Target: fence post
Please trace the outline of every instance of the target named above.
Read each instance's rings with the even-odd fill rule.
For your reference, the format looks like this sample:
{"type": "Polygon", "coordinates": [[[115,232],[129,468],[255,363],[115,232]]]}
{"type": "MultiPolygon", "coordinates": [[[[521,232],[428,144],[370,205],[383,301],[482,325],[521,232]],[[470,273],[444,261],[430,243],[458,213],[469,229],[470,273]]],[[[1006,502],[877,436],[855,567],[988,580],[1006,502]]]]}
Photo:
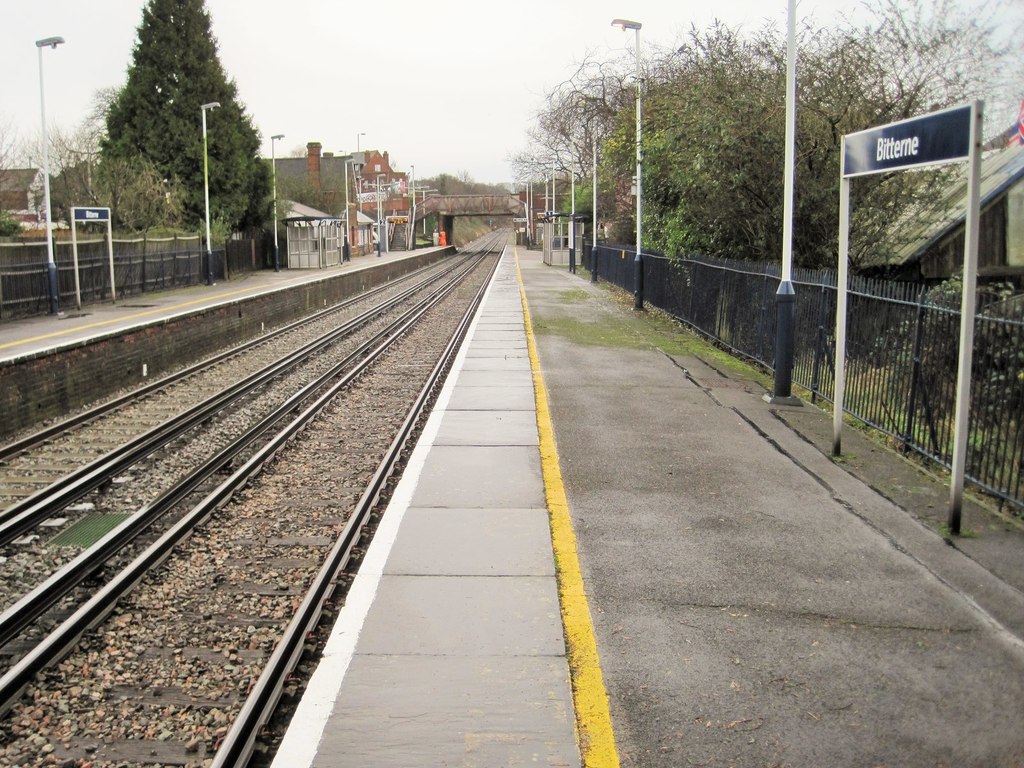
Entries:
{"type": "Polygon", "coordinates": [[[642,311],[644,307],[643,265],[642,252],[638,246],[634,261],[634,305],[633,309],[636,311],[642,311]]]}
{"type": "Polygon", "coordinates": [[[918,306],[915,322],[915,336],[912,354],[911,387],[908,402],[907,418],[903,438],[904,442],[913,443],[914,427],[918,389],[921,378],[921,347],[923,339],[923,325],[926,288],[922,288],[919,293],[918,306]]]}
{"type": "Polygon", "coordinates": [[[811,388],[811,403],[815,404],[820,384],[820,369],[821,361],[824,356],[824,347],[826,342],[825,323],[827,319],[825,295],[826,287],[823,282],[820,286],[819,297],[819,322],[817,330],[811,388]]]}

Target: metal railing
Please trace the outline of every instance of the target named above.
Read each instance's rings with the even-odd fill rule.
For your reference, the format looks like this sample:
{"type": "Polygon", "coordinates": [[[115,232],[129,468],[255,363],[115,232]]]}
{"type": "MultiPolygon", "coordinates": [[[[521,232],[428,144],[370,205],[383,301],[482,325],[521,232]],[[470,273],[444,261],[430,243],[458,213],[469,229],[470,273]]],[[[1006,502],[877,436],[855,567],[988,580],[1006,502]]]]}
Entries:
{"type": "MultiPolygon", "coordinates": [[[[938,290],[929,291],[919,285],[855,278],[850,279],[849,298],[845,412],[900,441],[903,446],[948,468],[951,462],[960,319],[959,304],[938,290]]],[[[645,300],[742,356],[774,369],[775,295],[780,279],[780,265],[693,257],[670,258],[645,252],[642,259],[645,300]]],[[[981,309],[976,318],[967,478],[991,493],[1024,511],[1024,314],[1019,307],[1014,311],[999,311],[993,306],[981,309]]],[[[832,271],[796,270],[792,277],[797,296],[793,381],[810,392],[812,398],[832,402],[834,387],[836,276],[832,271]]],[[[599,246],[593,254],[585,253],[588,270],[596,265],[599,277],[632,292],[634,248],[599,246]]]]}
{"type": "MultiPolygon", "coordinates": [[[[118,299],[145,293],[202,284],[207,278],[207,255],[199,236],[164,238],[114,239],[113,244],[114,278],[118,299]]],[[[49,310],[49,286],[47,276],[47,251],[44,239],[26,242],[0,243],[0,320],[46,314],[49,310]]],[[[106,239],[78,239],[78,287],[83,305],[110,300],[110,259],[106,239]]],[[[265,268],[268,261],[268,246],[264,235],[230,241],[213,252],[213,276],[218,279],[225,279],[235,273],[265,268]]],[[[61,310],[76,306],[76,278],[72,243],[59,239],[54,246],[54,260],[57,267],[59,303],[61,310]]]]}

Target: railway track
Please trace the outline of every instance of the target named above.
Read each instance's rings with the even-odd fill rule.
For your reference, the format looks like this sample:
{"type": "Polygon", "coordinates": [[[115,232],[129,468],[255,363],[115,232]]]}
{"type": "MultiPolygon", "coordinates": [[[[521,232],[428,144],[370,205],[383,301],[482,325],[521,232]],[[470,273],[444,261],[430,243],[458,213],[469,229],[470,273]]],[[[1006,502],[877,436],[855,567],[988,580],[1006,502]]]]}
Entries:
{"type": "MultiPolygon", "coordinates": [[[[0,681],[0,704],[11,710],[0,723],[8,761],[40,749],[40,757],[62,763],[201,765],[218,745],[228,757],[215,764],[234,765],[252,750],[256,735],[281,691],[284,670],[291,669],[342,566],[356,548],[360,532],[416,422],[418,410],[405,416],[409,401],[422,408],[445,363],[439,363],[439,345],[453,351],[452,327],[466,324],[466,283],[451,282],[434,298],[410,309],[359,347],[285,400],[275,416],[266,415],[249,431],[267,435],[258,445],[228,456],[224,447],[205,463],[218,482],[134,557],[130,567],[105,580],[86,603],[62,611],[72,615],[43,639],[17,640],[27,646],[0,681]],[[152,712],[169,708],[181,727],[151,733],[152,712]],[[29,734],[25,728],[42,721],[68,723],[62,733],[29,734]],[[200,680],[221,679],[221,692],[215,695],[200,680]],[[55,666],[51,666],[80,639],[80,646],[55,666]],[[460,306],[458,323],[453,318],[452,302],[460,306]],[[56,706],[50,717],[36,710],[56,706]],[[110,614],[97,630],[87,629],[110,614]]],[[[504,236],[480,247],[491,265],[504,236]]],[[[98,556],[79,557],[85,579],[96,569],[98,556]]],[[[469,267],[476,297],[485,267],[469,267]]],[[[197,486],[177,493],[185,500],[195,496],[197,486]]],[[[221,419],[215,413],[201,417],[202,424],[221,419]]],[[[168,444],[189,442],[179,435],[168,444]]]]}
{"type": "MultiPolygon", "coordinates": [[[[137,536],[148,532],[150,538],[174,522],[173,508],[187,508],[190,497],[195,500],[234,462],[244,461],[245,454],[271,425],[314,395],[318,387],[357,362],[390,326],[381,324],[381,314],[394,311],[428,284],[422,281],[328,332],[317,331],[318,338],[225,388],[225,365],[216,365],[214,389],[225,390],[149,430],[91,464],[80,467],[22,503],[8,508],[0,519],[1,577],[0,672],[32,644],[31,634],[20,642],[11,642],[45,611],[117,553],[124,552],[137,536]],[[326,365],[322,349],[338,350],[339,338],[349,343],[340,363],[326,365]],[[90,490],[89,501],[70,506],[90,490]],[[229,419],[225,414],[230,407],[238,414],[229,419]],[[272,392],[259,391],[278,381],[272,392]],[[36,533],[13,538],[35,527],[36,533]],[[77,529],[73,523],[76,516],[83,519],[77,529]]],[[[75,436],[81,444],[88,444],[96,432],[106,441],[110,430],[94,422],[89,429],[76,431],[75,436]]],[[[266,359],[266,349],[261,349],[260,362],[266,359]]],[[[165,398],[155,406],[165,410],[165,398]]],[[[132,412],[144,406],[127,406],[132,412]]],[[[67,604],[58,610],[67,613],[67,604]]]]}

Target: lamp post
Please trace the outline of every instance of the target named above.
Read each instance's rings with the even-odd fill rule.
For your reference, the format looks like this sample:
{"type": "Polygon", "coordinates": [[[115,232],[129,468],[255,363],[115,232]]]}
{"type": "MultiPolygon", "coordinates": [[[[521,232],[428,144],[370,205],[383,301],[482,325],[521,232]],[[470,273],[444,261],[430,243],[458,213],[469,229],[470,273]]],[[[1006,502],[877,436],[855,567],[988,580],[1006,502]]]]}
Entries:
{"type": "Polygon", "coordinates": [[[360,132],[358,133],[357,134],[357,152],[361,151],[360,148],[360,137],[367,134],[364,133],[366,132],[360,132]]]}
{"type": "Polygon", "coordinates": [[[349,191],[348,168],[353,158],[345,152],[342,152],[343,162],[345,193],[345,228],[343,250],[343,260],[350,260],[350,250],[349,231],[351,227],[350,220],[350,200],[349,191]]]}
{"type": "Polygon", "coordinates": [[[592,193],[592,246],[590,266],[591,272],[591,282],[597,282],[597,236],[598,216],[597,212],[598,200],[598,168],[597,135],[595,130],[592,139],[592,182],[593,186],[592,193]]]}
{"type": "Polygon", "coordinates": [[[636,48],[635,52],[636,64],[636,218],[636,253],[634,263],[634,310],[643,310],[642,232],[642,150],[641,95],[640,38],[641,23],[624,19],[614,19],[611,25],[618,27],[624,31],[630,29],[634,30],[636,34],[636,48]]]}
{"type": "Polygon", "coordinates": [[[532,247],[536,237],[536,219],[535,210],[536,202],[535,177],[531,174],[528,190],[528,204],[529,210],[528,219],[528,247],[532,247]]]}
{"type": "Polygon", "coordinates": [[[382,203],[380,182],[381,178],[385,178],[385,174],[377,174],[376,179],[377,218],[377,253],[378,259],[381,255],[382,241],[384,236],[382,203]]]}
{"type": "Polygon", "coordinates": [[[597,136],[595,132],[592,138],[592,247],[596,249],[597,245],[598,207],[598,157],[597,136]]]}
{"type": "Polygon", "coordinates": [[[415,249],[415,222],[416,210],[415,187],[415,164],[410,164],[411,174],[411,183],[410,187],[411,197],[411,216],[407,231],[409,232],[408,245],[411,251],[415,249]]]}
{"type": "Polygon", "coordinates": [[[275,145],[276,141],[284,138],[284,134],[271,135],[272,149],[272,166],[273,188],[274,232],[274,272],[280,272],[279,255],[278,230],[277,192],[276,185],[276,158],[275,145]]]}
{"type": "Polygon", "coordinates": [[[801,405],[800,399],[792,395],[792,374],[794,355],[794,317],[796,297],[792,281],[793,200],[794,180],[796,117],[796,85],[795,62],[796,55],[795,16],[795,0],[788,0],[787,72],[786,79],[786,107],[783,234],[783,247],[780,283],[776,295],[776,333],[773,388],[772,395],[765,395],[765,399],[772,404],[801,405]]]}
{"type": "Polygon", "coordinates": [[[204,178],[205,218],[207,253],[207,285],[213,285],[212,256],[209,202],[208,173],[208,156],[206,110],[220,107],[220,102],[210,102],[202,105],[201,104],[203,150],[204,178]]]}
{"type": "Polygon", "coordinates": [[[45,105],[42,51],[44,47],[50,47],[54,49],[65,42],[64,37],[54,36],[35,41],[38,51],[40,94],[44,183],[47,249],[48,264],[47,264],[50,313],[54,315],[59,314],[59,292],[57,270],[54,257],[49,176],[48,139],[45,112],[45,105]]]}
{"type": "Polygon", "coordinates": [[[575,177],[574,158],[571,158],[569,170],[570,176],[570,193],[571,205],[568,234],[569,264],[569,272],[575,274],[576,270],[576,222],[575,199],[575,177]]]}

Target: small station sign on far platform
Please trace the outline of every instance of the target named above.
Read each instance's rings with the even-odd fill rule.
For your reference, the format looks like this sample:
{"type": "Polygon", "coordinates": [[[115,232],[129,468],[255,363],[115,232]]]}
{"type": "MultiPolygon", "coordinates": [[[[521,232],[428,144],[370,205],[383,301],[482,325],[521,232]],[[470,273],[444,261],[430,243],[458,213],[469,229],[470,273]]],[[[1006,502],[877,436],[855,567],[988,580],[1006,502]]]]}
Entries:
{"type": "Polygon", "coordinates": [[[106,222],[110,220],[110,209],[105,207],[98,207],[94,208],[88,207],[73,207],[72,209],[74,222],[106,222]]]}

